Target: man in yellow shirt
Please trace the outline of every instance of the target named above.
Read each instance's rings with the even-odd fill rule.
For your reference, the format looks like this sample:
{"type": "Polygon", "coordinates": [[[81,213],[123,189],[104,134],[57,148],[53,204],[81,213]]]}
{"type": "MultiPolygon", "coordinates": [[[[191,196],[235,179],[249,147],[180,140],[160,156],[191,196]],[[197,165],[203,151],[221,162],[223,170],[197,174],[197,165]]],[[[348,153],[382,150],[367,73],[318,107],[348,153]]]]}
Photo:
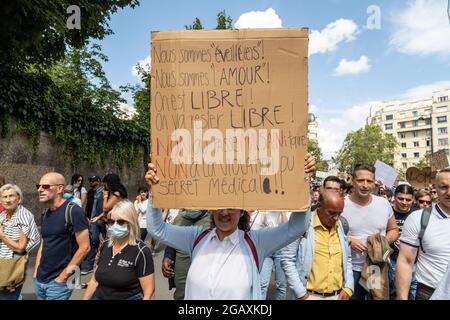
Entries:
{"type": "Polygon", "coordinates": [[[281,255],[281,264],[286,276],[289,291],[287,297],[302,300],[348,300],[352,296],[354,285],[351,258],[351,252],[347,237],[344,231],[343,224],[340,216],[344,208],[344,199],[341,193],[330,190],[320,193],[318,207],[310,216],[310,225],[305,235],[284,248],[281,255]]]}

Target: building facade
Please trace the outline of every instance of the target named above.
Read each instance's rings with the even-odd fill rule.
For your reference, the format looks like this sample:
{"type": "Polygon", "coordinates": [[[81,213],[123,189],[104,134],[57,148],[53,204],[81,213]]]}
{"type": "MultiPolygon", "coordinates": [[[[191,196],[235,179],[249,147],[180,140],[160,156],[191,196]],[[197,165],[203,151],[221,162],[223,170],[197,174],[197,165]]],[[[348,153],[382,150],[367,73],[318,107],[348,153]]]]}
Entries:
{"type": "Polygon", "coordinates": [[[450,89],[435,91],[428,97],[422,99],[412,100],[394,100],[386,101],[379,105],[371,107],[370,115],[367,119],[367,124],[373,125],[374,124],[379,125],[385,133],[391,134],[396,138],[399,145],[396,153],[394,157],[394,167],[398,170],[405,170],[419,162],[429,154],[436,152],[443,148],[449,156],[449,144],[450,136],[449,132],[450,110],[450,89]]]}

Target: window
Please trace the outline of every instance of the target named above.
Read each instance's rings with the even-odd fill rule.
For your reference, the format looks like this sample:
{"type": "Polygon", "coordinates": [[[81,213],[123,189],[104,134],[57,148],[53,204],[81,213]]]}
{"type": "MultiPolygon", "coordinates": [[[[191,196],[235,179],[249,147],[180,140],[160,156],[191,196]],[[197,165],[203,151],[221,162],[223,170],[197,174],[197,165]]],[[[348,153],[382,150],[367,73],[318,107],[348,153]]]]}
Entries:
{"type": "Polygon", "coordinates": [[[426,118],[425,121],[425,125],[431,125],[431,118],[426,118]]]}
{"type": "Polygon", "coordinates": [[[401,154],[402,158],[406,159],[407,158],[407,154],[405,153],[403,153],[401,154]]]}
{"type": "Polygon", "coordinates": [[[412,113],[413,117],[417,117],[418,115],[418,111],[413,111],[412,113]]]}
{"type": "Polygon", "coordinates": [[[431,136],[432,134],[432,130],[431,129],[427,129],[426,132],[426,136],[431,136]]]}
{"type": "Polygon", "coordinates": [[[407,169],[407,163],[404,163],[403,161],[402,165],[404,169],[407,169]]]}
{"type": "Polygon", "coordinates": [[[418,131],[414,131],[413,133],[413,137],[418,137],[418,131]]]}
{"type": "Polygon", "coordinates": [[[437,107],[436,110],[437,113],[443,112],[447,112],[448,111],[448,107],[446,106],[439,106],[441,107],[437,107]]]}
{"type": "Polygon", "coordinates": [[[388,121],[391,120],[393,120],[393,116],[391,113],[390,115],[386,115],[385,119],[388,121]]]}
{"type": "Polygon", "coordinates": [[[448,131],[447,127],[441,127],[443,128],[438,128],[438,134],[444,134],[448,133],[448,131]]]}
{"type": "Polygon", "coordinates": [[[406,127],[405,122],[400,122],[399,124],[400,128],[405,128],[406,127]]]}
{"type": "Polygon", "coordinates": [[[437,117],[437,123],[446,123],[447,121],[447,116],[439,116],[441,117],[437,117]]]}
{"type": "Polygon", "coordinates": [[[388,124],[385,124],[385,130],[392,130],[393,128],[393,127],[392,123],[388,124]]]}
{"type": "Polygon", "coordinates": [[[431,143],[430,140],[427,140],[426,142],[426,146],[429,147],[430,147],[431,143]]]}
{"type": "Polygon", "coordinates": [[[419,147],[419,142],[417,141],[414,142],[414,147],[419,147]]]}
{"type": "Polygon", "coordinates": [[[413,120],[412,122],[412,126],[415,127],[419,126],[418,125],[418,120],[413,120]]]}
{"type": "Polygon", "coordinates": [[[400,133],[400,138],[404,139],[406,136],[406,134],[404,133],[400,133]]]}
{"type": "Polygon", "coordinates": [[[419,158],[420,157],[419,152],[415,152],[414,154],[414,158],[419,158]]]}
{"type": "Polygon", "coordinates": [[[438,139],[438,145],[442,146],[447,145],[448,145],[448,139],[446,138],[442,139],[438,139]]]}
{"type": "Polygon", "coordinates": [[[441,96],[443,97],[438,97],[438,102],[445,102],[449,100],[448,97],[449,96],[441,96]]]}
{"type": "Polygon", "coordinates": [[[401,147],[404,148],[408,147],[407,146],[407,144],[405,143],[401,143],[401,147]]]}

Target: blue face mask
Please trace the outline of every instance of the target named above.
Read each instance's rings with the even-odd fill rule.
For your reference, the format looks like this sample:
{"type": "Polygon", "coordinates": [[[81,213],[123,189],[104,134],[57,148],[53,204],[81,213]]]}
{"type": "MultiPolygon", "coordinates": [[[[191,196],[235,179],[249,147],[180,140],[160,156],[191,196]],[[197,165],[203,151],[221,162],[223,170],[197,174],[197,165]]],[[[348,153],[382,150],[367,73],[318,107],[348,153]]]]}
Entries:
{"type": "Polygon", "coordinates": [[[205,211],[199,210],[184,210],[183,213],[184,216],[189,219],[196,219],[201,216],[204,212],[205,211]]]}
{"type": "Polygon", "coordinates": [[[112,237],[116,238],[117,239],[121,239],[127,236],[129,233],[128,229],[127,224],[125,224],[122,226],[121,226],[116,223],[115,224],[109,227],[109,231],[112,237]]]}

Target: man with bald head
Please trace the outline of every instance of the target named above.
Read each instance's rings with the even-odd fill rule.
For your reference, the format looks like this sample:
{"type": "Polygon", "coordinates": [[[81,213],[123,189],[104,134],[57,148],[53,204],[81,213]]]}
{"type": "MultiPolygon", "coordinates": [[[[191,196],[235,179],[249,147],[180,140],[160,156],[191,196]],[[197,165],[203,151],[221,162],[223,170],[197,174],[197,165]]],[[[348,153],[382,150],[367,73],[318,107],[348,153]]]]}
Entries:
{"type": "Polygon", "coordinates": [[[343,223],[340,216],[344,208],[344,199],[342,194],[333,190],[325,190],[320,194],[317,209],[311,213],[309,227],[304,236],[282,249],[281,264],[284,271],[289,289],[287,297],[292,299],[307,300],[349,300],[353,292],[354,282],[352,270],[351,253],[347,237],[344,230],[343,223]]]}
{"type": "Polygon", "coordinates": [[[39,194],[39,201],[46,204],[48,208],[42,220],[41,228],[42,238],[38,251],[33,276],[36,295],[39,300],[68,300],[71,296],[73,287],[66,282],[72,273],[82,262],[89,251],[89,233],[88,229],[89,223],[82,208],[75,205],[70,209],[72,223],[66,224],[65,211],[70,202],[63,198],[65,179],[60,173],[52,172],[44,175],[36,186],[39,194]]]}

